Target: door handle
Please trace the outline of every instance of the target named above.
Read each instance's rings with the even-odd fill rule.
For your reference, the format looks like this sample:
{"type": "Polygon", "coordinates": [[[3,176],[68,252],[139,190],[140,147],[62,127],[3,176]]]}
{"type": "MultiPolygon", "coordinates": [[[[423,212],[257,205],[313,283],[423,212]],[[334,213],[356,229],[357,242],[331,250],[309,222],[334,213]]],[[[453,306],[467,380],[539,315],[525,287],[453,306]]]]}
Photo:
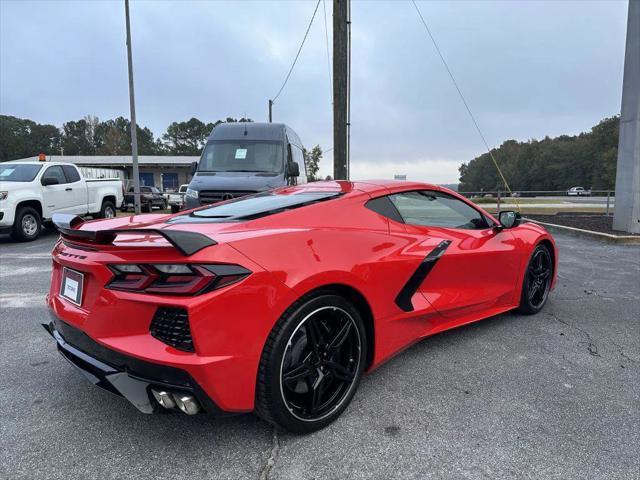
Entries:
{"type": "Polygon", "coordinates": [[[64,190],[66,191],[70,191],[74,190],[70,187],[69,187],[64,190]]]}

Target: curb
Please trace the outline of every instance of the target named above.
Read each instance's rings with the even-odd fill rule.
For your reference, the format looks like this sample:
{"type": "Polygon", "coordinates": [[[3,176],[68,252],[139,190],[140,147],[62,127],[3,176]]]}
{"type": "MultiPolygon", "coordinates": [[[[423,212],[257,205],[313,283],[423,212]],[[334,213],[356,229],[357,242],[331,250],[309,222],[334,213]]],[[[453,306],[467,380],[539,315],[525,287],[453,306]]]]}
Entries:
{"type": "Polygon", "coordinates": [[[551,233],[563,233],[585,238],[589,238],[610,243],[625,245],[640,245],[640,236],[630,235],[615,235],[572,227],[547,223],[524,217],[524,220],[541,225],[548,229],[551,233]]]}

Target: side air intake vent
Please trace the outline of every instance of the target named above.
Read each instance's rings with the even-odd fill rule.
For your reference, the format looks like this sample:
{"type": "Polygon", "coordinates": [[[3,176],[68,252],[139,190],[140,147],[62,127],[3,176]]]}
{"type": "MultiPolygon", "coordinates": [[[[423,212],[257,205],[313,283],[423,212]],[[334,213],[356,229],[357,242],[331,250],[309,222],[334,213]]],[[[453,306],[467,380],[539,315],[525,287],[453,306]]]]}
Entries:
{"type": "Polygon", "coordinates": [[[186,310],[178,308],[171,308],[161,307],[156,312],[150,326],[150,332],[153,337],[177,349],[188,352],[195,352],[189,325],[188,314],[186,310]]]}

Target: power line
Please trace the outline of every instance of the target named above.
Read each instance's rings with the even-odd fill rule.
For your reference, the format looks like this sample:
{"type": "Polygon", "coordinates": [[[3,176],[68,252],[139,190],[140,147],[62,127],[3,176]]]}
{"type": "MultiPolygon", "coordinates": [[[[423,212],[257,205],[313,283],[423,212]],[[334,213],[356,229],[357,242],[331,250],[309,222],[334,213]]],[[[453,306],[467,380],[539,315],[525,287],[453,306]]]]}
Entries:
{"type": "Polygon", "coordinates": [[[461,90],[457,83],[453,74],[440,50],[438,45],[416,3],[415,0],[411,0],[412,3],[422,23],[436,50],[456,89],[474,125],[481,138],[483,143],[493,162],[503,182],[509,193],[514,199],[519,211],[520,208],[518,200],[514,197],[506,179],[503,174],[490,148],[486,139],[461,90]]]}
{"type": "Polygon", "coordinates": [[[272,98],[272,103],[275,103],[275,101],[283,90],[293,70],[306,40],[314,19],[320,3],[320,0],[317,1],[314,11],[308,26],[302,41],[290,69],[289,70],[281,87],[276,95],[272,98]]]}

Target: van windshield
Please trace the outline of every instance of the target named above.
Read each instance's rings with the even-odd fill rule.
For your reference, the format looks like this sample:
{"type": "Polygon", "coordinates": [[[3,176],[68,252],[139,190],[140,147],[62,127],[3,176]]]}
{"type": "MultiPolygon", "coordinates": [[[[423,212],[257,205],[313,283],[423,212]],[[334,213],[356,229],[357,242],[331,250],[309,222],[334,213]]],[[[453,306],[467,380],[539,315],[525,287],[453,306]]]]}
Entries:
{"type": "Polygon", "coordinates": [[[208,142],[205,147],[199,165],[198,171],[211,172],[259,172],[278,173],[283,171],[283,147],[281,142],[262,140],[220,140],[208,142]]]}

